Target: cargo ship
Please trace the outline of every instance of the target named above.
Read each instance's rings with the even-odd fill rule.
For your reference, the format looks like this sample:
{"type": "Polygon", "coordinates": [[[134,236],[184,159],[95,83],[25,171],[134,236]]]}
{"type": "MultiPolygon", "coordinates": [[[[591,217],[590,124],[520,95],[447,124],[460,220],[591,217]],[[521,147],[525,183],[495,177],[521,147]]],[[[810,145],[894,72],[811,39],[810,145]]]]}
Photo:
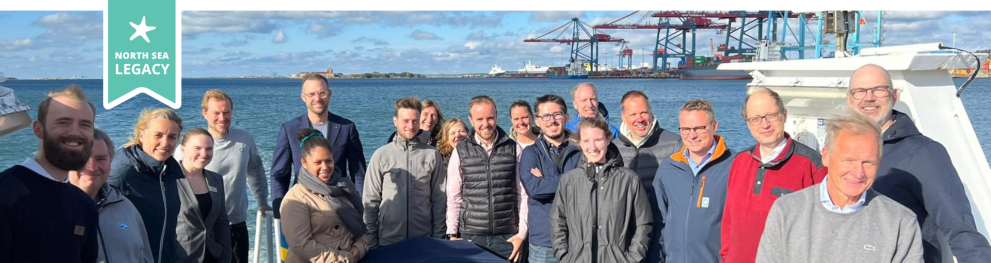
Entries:
{"type": "Polygon", "coordinates": [[[589,76],[585,66],[587,66],[582,61],[578,61],[567,64],[565,67],[552,67],[547,70],[547,78],[556,79],[587,79],[589,76]]]}
{"type": "Polygon", "coordinates": [[[753,79],[747,71],[736,71],[716,70],[720,64],[747,62],[752,61],[756,50],[752,49],[744,49],[737,53],[735,49],[726,50],[726,44],[722,44],[717,51],[729,51],[729,53],[736,53],[736,55],[730,55],[716,54],[710,57],[702,56],[686,56],[683,60],[679,61],[676,73],[680,75],[680,79],[691,80],[730,80],[753,79]]]}

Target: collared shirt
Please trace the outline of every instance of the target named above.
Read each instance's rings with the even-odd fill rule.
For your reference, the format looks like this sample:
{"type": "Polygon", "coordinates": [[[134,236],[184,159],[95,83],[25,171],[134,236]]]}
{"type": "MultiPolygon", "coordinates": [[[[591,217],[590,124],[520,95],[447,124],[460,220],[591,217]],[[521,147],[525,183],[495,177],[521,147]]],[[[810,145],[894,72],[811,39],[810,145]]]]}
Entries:
{"type": "Polygon", "coordinates": [[[685,158],[689,161],[689,165],[693,172],[693,174],[697,176],[699,172],[710,160],[713,155],[715,150],[718,143],[714,140],[713,144],[707,154],[702,158],[700,163],[696,164],[693,158],[691,158],[688,148],[686,146],[683,153],[685,158]]]}
{"type": "MultiPolygon", "coordinates": [[[[784,149],[787,144],[788,140],[786,137],[784,140],[769,153],[765,155],[764,154],[762,150],[759,150],[761,154],[761,161],[764,165],[774,160],[784,149]]],[[[760,147],[758,144],[758,149],[760,149],[760,147]]]]}
{"type": "MultiPolygon", "coordinates": [[[[462,200],[462,190],[463,180],[461,172],[461,161],[456,147],[451,155],[447,170],[447,204],[448,208],[446,216],[447,234],[457,234],[460,221],[460,217],[462,200]]],[[[519,205],[519,212],[518,216],[519,220],[517,237],[523,239],[527,238],[528,228],[528,196],[519,178],[519,173],[517,168],[515,172],[517,179],[517,201],[519,205]]],[[[491,155],[494,147],[495,141],[487,145],[476,133],[474,139],[480,144],[487,154],[491,155]]],[[[522,151],[522,147],[516,142],[516,162],[518,166],[522,151]]]]}
{"type": "Polygon", "coordinates": [[[855,212],[862,208],[866,201],[867,190],[863,192],[858,202],[852,205],[847,205],[841,209],[839,206],[834,205],[828,193],[827,185],[826,185],[829,178],[828,174],[820,185],[820,198],[821,202],[826,209],[832,212],[843,214],[847,214],[855,212]]]}
{"type": "MultiPolygon", "coordinates": [[[[53,177],[33,158],[27,158],[21,165],[46,178],[55,181],[60,182],[53,177]]],[[[68,176],[60,183],[69,183],[68,176]]]]}

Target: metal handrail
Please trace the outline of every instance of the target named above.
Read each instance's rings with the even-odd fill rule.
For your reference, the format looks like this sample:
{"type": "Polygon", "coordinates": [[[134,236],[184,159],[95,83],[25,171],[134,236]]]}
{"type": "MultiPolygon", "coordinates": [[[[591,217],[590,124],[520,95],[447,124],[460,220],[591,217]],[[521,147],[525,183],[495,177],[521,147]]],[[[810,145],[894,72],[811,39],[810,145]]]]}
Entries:
{"type": "Polygon", "coordinates": [[[280,228],[276,227],[280,224],[279,219],[274,218],[273,211],[258,211],[256,216],[254,252],[253,253],[253,263],[261,262],[261,246],[263,235],[265,238],[265,247],[267,252],[267,262],[272,263],[282,263],[280,255],[280,249],[273,244],[281,244],[281,240],[277,240],[281,237],[280,228]],[[264,234],[262,232],[264,228],[264,234]]]}

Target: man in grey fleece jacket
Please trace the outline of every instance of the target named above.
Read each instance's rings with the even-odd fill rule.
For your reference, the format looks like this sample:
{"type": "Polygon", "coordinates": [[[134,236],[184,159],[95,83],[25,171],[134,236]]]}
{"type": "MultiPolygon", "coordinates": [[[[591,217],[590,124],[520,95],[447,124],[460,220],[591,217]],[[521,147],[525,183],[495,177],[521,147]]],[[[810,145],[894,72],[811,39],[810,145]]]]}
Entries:
{"type": "Polygon", "coordinates": [[[446,173],[440,153],[420,136],[419,121],[421,104],[414,96],[397,100],[393,120],[397,130],[397,139],[375,150],[367,167],[363,189],[364,221],[367,227],[368,245],[370,249],[393,244],[412,237],[425,236],[440,238],[445,234],[446,197],[445,186],[446,173]]]}
{"type": "Polygon", "coordinates": [[[870,189],[874,181],[882,154],[881,132],[876,123],[864,116],[848,111],[845,116],[827,120],[826,147],[822,150],[823,161],[829,169],[828,175],[822,183],[779,198],[771,208],[757,253],[756,263],[772,262],[922,262],[923,253],[920,228],[913,212],[897,202],[870,189]]]}
{"type": "MultiPolygon", "coordinates": [[[[248,215],[248,204],[247,191],[249,187],[252,192],[255,201],[260,211],[269,211],[266,172],[252,135],[248,131],[231,127],[233,101],[227,94],[218,89],[205,91],[202,103],[202,114],[208,125],[208,131],[214,139],[214,154],[212,160],[204,169],[220,174],[223,178],[226,210],[230,226],[233,255],[232,263],[248,262],[249,244],[249,236],[246,222],[248,215]]],[[[183,157],[177,146],[174,156],[178,161],[183,157]]]]}

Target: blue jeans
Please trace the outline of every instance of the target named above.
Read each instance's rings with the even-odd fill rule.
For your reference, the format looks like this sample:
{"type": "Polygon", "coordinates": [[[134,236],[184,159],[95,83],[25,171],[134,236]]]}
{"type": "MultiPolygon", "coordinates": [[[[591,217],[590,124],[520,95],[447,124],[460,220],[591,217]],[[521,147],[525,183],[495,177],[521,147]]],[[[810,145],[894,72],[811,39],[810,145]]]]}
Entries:
{"type": "Polygon", "coordinates": [[[484,249],[505,259],[508,259],[513,250],[513,244],[507,241],[515,235],[510,234],[504,235],[479,235],[463,234],[462,238],[484,249]]]}
{"type": "Polygon", "coordinates": [[[531,243],[529,246],[529,252],[528,263],[557,263],[558,261],[554,255],[554,251],[552,247],[548,247],[538,246],[531,243]]]}

